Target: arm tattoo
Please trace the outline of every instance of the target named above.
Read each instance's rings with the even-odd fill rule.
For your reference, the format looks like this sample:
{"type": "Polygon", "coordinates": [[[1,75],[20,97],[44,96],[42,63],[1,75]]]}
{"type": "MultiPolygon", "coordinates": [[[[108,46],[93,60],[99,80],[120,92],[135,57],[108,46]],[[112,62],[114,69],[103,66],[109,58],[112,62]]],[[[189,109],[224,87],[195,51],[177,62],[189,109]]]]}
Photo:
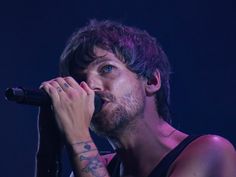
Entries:
{"type": "Polygon", "coordinates": [[[92,143],[92,141],[88,141],[84,142],[78,142],[73,144],[73,145],[77,145],[82,146],[83,150],[82,148],[81,152],[80,152],[75,155],[79,155],[87,152],[93,151],[96,151],[97,149],[96,148],[92,148],[92,146],[88,143],[92,143]]]}
{"type": "Polygon", "coordinates": [[[91,174],[92,176],[99,177],[103,177],[108,176],[107,171],[105,170],[106,168],[100,158],[100,156],[97,152],[97,154],[91,151],[97,151],[97,149],[95,145],[94,146],[93,141],[89,140],[91,141],[79,142],[77,142],[73,144],[73,146],[77,146],[80,149],[74,155],[78,156],[81,163],[82,164],[84,164],[81,171],[83,173],[91,174]],[[92,154],[89,154],[89,152],[92,152],[92,154]]]}
{"type": "Polygon", "coordinates": [[[93,176],[98,177],[104,177],[108,174],[107,173],[104,169],[101,168],[104,168],[104,164],[99,160],[99,154],[95,155],[97,156],[91,157],[86,157],[82,155],[80,157],[80,161],[84,161],[84,160],[88,161],[87,165],[82,169],[82,172],[89,173],[91,173],[93,176]]]}

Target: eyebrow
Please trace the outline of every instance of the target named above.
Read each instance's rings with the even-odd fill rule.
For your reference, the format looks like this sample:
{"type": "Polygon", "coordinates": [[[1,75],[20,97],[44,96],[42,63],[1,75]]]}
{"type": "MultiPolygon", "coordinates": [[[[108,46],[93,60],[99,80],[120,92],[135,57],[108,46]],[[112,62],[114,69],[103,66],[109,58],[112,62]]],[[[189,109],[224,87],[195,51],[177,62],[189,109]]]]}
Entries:
{"type": "Polygon", "coordinates": [[[114,61],[109,58],[105,57],[100,57],[98,58],[91,63],[93,66],[96,65],[97,65],[104,62],[112,61],[114,61]]]}
{"type": "MultiPolygon", "coordinates": [[[[114,60],[112,60],[107,57],[102,56],[100,57],[99,57],[92,62],[91,65],[94,66],[98,65],[105,62],[112,61],[114,60]]],[[[84,70],[77,72],[77,76],[78,74],[81,78],[85,78],[84,77],[86,74],[86,69],[82,69],[84,70]]]]}

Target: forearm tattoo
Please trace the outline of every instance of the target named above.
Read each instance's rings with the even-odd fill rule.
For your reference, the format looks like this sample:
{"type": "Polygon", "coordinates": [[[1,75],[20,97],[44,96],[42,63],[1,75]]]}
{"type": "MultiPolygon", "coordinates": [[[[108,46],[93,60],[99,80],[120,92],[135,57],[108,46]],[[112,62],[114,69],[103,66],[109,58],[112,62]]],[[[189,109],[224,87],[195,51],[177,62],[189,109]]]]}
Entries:
{"type": "Polygon", "coordinates": [[[78,142],[73,144],[74,147],[75,145],[77,150],[76,153],[74,155],[78,157],[79,157],[80,164],[82,164],[81,168],[80,173],[86,173],[89,175],[97,177],[103,177],[108,176],[107,172],[103,163],[101,159],[100,160],[100,155],[96,152],[97,150],[96,146],[93,143],[93,141],[87,141],[85,142],[78,142]]]}
{"type": "Polygon", "coordinates": [[[90,139],[90,141],[81,142],[77,142],[71,145],[80,147],[79,150],[80,148],[80,152],[75,154],[78,155],[88,152],[95,151],[97,150],[96,147],[92,147],[91,144],[92,143],[93,143],[90,139]]]}
{"type": "Polygon", "coordinates": [[[92,157],[88,157],[81,155],[80,157],[80,161],[84,161],[84,160],[88,162],[86,166],[82,169],[82,172],[89,173],[90,173],[94,176],[99,177],[104,177],[108,174],[107,173],[104,169],[105,168],[103,163],[101,162],[99,158],[99,154],[95,155],[97,156],[92,157]]]}

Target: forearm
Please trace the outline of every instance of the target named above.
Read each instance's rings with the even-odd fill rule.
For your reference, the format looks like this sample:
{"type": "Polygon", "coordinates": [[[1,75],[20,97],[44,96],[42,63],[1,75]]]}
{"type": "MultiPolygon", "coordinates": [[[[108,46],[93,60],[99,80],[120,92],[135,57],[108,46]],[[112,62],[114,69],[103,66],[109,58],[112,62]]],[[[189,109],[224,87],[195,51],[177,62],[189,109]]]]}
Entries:
{"type": "Polygon", "coordinates": [[[68,146],[69,154],[70,154],[70,158],[73,164],[73,170],[75,177],[109,177],[106,167],[92,139],[85,139],[87,140],[80,141],[72,144],[68,146]]]}

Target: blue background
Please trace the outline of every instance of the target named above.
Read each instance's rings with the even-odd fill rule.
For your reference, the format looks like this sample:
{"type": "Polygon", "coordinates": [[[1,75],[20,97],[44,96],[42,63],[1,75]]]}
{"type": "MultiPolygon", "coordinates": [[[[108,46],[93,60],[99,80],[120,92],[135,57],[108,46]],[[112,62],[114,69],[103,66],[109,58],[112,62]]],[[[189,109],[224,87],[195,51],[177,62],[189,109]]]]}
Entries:
{"type": "MultiPolygon", "coordinates": [[[[9,0],[0,4],[0,23],[1,27],[0,38],[0,70],[1,82],[0,113],[1,117],[0,130],[0,165],[1,177],[10,177],[17,176],[28,177],[33,176],[35,163],[34,158],[37,146],[37,107],[25,106],[5,101],[4,96],[4,91],[7,87],[22,86],[30,88],[37,88],[42,81],[56,77],[58,73],[58,60],[67,40],[71,33],[88,22],[92,18],[117,20],[129,25],[145,29],[159,40],[169,57],[172,66],[171,89],[173,118],[173,124],[182,131],[192,134],[202,134],[207,133],[218,134],[229,139],[235,146],[236,142],[235,132],[236,118],[236,81],[235,77],[236,57],[236,21],[235,17],[236,13],[235,1],[231,0],[171,0],[136,1],[114,0],[94,1],[90,0],[82,1],[69,0],[65,1],[59,0],[43,0],[39,1],[27,0],[9,0]]],[[[110,148],[97,138],[96,141],[100,149],[105,150],[110,148]]],[[[64,176],[68,176],[69,166],[68,162],[65,158],[64,169],[64,176]]]]}

